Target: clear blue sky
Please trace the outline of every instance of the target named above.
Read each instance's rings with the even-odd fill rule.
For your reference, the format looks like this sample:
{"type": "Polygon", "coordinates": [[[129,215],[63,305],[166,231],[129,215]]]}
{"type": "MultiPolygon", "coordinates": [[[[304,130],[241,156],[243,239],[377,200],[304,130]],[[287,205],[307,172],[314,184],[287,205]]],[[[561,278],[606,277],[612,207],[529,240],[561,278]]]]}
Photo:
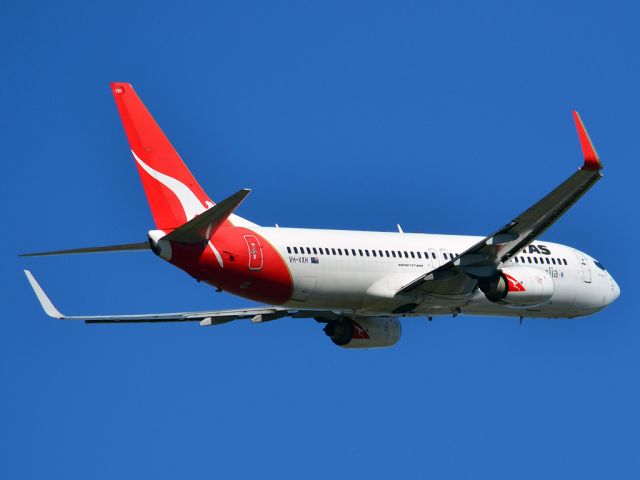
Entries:
{"type": "Polygon", "coordinates": [[[636,302],[638,214],[639,11],[634,2],[151,2],[12,2],[3,6],[1,88],[3,243],[0,354],[0,478],[391,478],[636,478],[640,475],[639,406],[640,321],[636,302]],[[399,223],[409,232],[487,234],[504,224],[567,177],[582,161],[570,111],[578,108],[605,165],[605,178],[543,237],[547,240],[570,244],[600,259],[618,280],[623,296],[602,314],[576,321],[533,321],[472,317],[407,320],[401,342],[390,350],[346,351],[334,347],[314,321],[286,319],[259,326],[243,322],[210,328],[195,325],[101,326],[57,322],[43,315],[21,271],[30,268],[65,313],[127,313],[240,307],[250,302],[212,291],[149,253],[19,260],[18,252],[143,241],[152,221],[107,83],[113,80],[131,82],[210,195],[217,200],[247,186],[254,191],[238,213],[264,225],[391,230],[399,223]]]}

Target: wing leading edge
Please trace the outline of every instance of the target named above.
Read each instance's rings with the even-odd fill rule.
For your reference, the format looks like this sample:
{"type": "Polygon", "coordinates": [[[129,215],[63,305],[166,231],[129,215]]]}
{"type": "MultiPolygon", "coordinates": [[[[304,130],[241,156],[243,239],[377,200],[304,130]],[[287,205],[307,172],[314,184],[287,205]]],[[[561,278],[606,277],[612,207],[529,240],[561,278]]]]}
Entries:
{"type": "Polygon", "coordinates": [[[594,147],[578,113],[574,111],[573,114],[584,158],[583,166],[549,194],[496,232],[488,236],[461,254],[440,267],[428,272],[401,288],[395,295],[414,293],[430,293],[434,292],[458,294],[467,292],[474,288],[478,279],[495,276],[500,264],[508,260],[538,237],[552,225],[602,177],[602,165],[594,147]]]}

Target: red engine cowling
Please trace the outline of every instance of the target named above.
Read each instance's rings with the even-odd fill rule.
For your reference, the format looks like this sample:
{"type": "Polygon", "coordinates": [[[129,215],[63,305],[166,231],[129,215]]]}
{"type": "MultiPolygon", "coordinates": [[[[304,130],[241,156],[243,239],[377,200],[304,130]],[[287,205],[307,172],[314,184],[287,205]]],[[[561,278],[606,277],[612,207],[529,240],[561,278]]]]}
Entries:
{"type": "Polygon", "coordinates": [[[328,322],[324,331],[331,339],[335,344],[344,348],[381,348],[393,346],[398,342],[401,336],[401,324],[398,318],[392,317],[361,317],[354,320],[349,318],[344,317],[339,320],[328,322]]]}
{"type": "Polygon", "coordinates": [[[523,266],[510,266],[504,268],[498,277],[491,279],[482,279],[478,285],[489,301],[517,307],[529,307],[546,303],[551,299],[555,289],[554,281],[547,271],[543,269],[523,266]]]}

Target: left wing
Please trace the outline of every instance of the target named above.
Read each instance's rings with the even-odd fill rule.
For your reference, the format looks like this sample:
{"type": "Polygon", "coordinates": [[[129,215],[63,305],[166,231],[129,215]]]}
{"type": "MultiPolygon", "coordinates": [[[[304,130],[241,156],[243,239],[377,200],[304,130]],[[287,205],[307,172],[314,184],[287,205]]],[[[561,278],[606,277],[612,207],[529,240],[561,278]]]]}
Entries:
{"type": "Polygon", "coordinates": [[[573,115],[584,156],[584,165],[559,186],[527,210],[500,229],[482,240],[458,256],[438,268],[423,275],[401,288],[395,295],[417,293],[466,294],[475,288],[478,279],[490,278],[496,275],[500,264],[508,260],[545,231],[602,177],[602,165],[586,130],[577,112],[573,111],[573,115]]]}
{"type": "Polygon", "coordinates": [[[61,313],[54,305],[30,271],[24,270],[27,278],[42,307],[47,315],[57,319],[83,320],[87,323],[151,323],[174,322],[199,322],[201,326],[207,326],[216,325],[242,319],[250,319],[254,323],[261,323],[285,317],[323,319],[320,321],[331,320],[338,315],[329,311],[291,309],[284,307],[275,306],[230,310],[207,311],[154,314],[124,315],[80,316],[68,316],[61,313]]]}

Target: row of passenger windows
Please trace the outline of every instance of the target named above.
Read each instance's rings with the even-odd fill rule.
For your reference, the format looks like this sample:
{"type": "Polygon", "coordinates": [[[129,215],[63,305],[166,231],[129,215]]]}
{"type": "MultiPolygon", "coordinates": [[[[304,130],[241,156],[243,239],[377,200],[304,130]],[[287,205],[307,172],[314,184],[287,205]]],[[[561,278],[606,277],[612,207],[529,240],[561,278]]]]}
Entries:
{"type": "MultiPolygon", "coordinates": [[[[356,256],[398,258],[429,259],[429,252],[424,252],[383,250],[355,249],[329,248],[315,247],[297,247],[286,247],[289,254],[308,254],[356,256]]],[[[441,252],[445,259],[453,259],[456,255],[445,252],[441,252]]],[[[433,259],[437,258],[436,254],[433,250],[430,255],[433,259]]]]}
{"type": "MultiPolygon", "coordinates": [[[[312,247],[292,247],[286,246],[288,254],[302,254],[350,256],[373,257],[426,259],[432,258],[436,260],[437,256],[435,251],[428,252],[400,251],[386,250],[352,249],[312,247]]],[[[511,259],[516,263],[545,264],[562,265],[568,265],[567,259],[561,258],[552,258],[546,257],[542,258],[527,256],[516,256],[511,259]]],[[[453,254],[443,251],[440,252],[446,260],[452,260],[459,255],[453,254]]]]}
{"type": "Polygon", "coordinates": [[[516,256],[511,259],[516,263],[520,263],[524,264],[527,263],[532,264],[530,263],[539,264],[545,264],[562,265],[568,265],[567,259],[561,258],[553,258],[546,257],[540,258],[528,256],[516,256]]]}

